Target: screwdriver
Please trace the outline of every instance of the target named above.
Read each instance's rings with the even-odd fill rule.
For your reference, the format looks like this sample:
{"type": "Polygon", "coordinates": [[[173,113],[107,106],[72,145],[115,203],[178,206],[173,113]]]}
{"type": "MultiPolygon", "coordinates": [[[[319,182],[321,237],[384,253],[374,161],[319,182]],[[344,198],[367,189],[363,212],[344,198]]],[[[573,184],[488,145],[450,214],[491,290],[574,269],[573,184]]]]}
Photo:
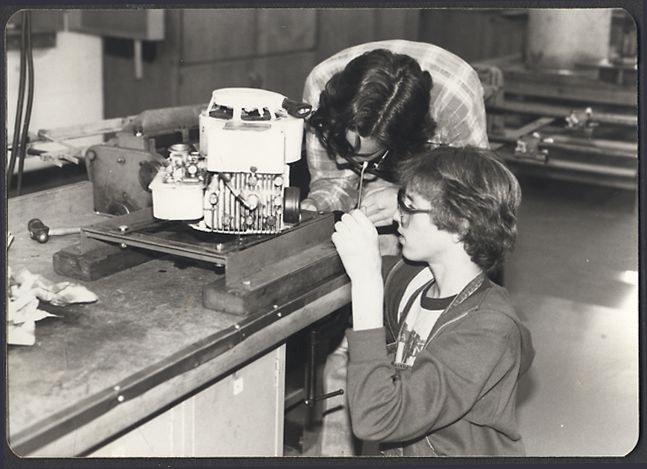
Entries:
{"type": "Polygon", "coordinates": [[[368,161],[363,161],[358,184],[358,192],[357,203],[355,208],[358,209],[361,207],[363,182],[364,173],[368,165],[368,161]]]}

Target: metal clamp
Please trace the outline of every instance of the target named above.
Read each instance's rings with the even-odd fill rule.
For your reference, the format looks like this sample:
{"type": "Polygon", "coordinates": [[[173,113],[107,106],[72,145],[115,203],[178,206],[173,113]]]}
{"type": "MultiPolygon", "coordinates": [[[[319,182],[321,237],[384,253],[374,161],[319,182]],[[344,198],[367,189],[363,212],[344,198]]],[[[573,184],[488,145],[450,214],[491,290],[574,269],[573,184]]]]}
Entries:
{"type": "Polygon", "coordinates": [[[586,109],[582,110],[572,110],[570,114],[565,118],[568,127],[583,127],[589,124],[591,120],[593,112],[591,107],[587,107],[586,109]]]}
{"type": "Polygon", "coordinates": [[[574,131],[582,133],[588,138],[592,138],[594,129],[600,124],[593,121],[593,111],[591,107],[588,107],[583,110],[572,110],[569,115],[565,117],[568,128],[574,131]]]}
{"type": "Polygon", "coordinates": [[[517,140],[514,152],[515,157],[522,159],[526,159],[533,160],[544,163],[547,163],[548,159],[548,150],[539,148],[540,143],[553,143],[553,139],[549,137],[547,138],[542,138],[539,132],[534,132],[530,134],[522,136],[517,140]]]}

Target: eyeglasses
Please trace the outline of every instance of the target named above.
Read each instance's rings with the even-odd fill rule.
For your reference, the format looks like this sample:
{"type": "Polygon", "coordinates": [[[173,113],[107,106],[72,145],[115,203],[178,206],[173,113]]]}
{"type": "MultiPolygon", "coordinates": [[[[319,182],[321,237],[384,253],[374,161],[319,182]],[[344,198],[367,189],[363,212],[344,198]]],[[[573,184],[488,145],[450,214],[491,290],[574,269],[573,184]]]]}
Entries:
{"type": "Polygon", "coordinates": [[[398,209],[400,213],[400,217],[402,224],[407,224],[410,216],[416,214],[420,213],[431,214],[435,212],[430,209],[416,209],[407,205],[405,201],[405,189],[400,189],[397,195],[398,209]]]}
{"type": "Polygon", "coordinates": [[[342,152],[341,156],[354,165],[360,167],[367,166],[372,169],[378,169],[381,164],[389,153],[389,149],[379,148],[373,152],[365,153],[359,153],[358,151],[362,146],[362,140],[357,132],[354,130],[355,140],[354,144],[349,144],[350,151],[342,152]]]}
{"type": "Polygon", "coordinates": [[[356,164],[360,165],[367,161],[369,164],[378,165],[382,162],[390,150],[387,149],[379,149],[375,151],[368,153],[363,153],[351,152],[344,155],[346,159],[356,164]]]}
{"type": "MultiPolygon", "coordinates": [[[[349,145],[350,151],[337,150],[340,157],[345,160],[348,164],[340,167],[348,167],[358,173],[365,172],[379,177],[390,182],[396,182],[396,177],[392,162],[387,158],[390,153],[390,149],[379,149],[374,152],[368,153],[358,153],[349,145]]],[[[321,134],[319,138],[324,147],[329,147],[329,142],[327,136],[321,134]]],[[[353,148],[359,148],[358,143],[353,148]]]]}
{"type": "Polygon", "coordinates": [[[389,153],[389,149],[380,149],[376,151],[371,153],[355,153],[355,152],[344,154],[343,152],[341,156],[354,166],[358,167],[362,167],[366,163],[370,169],[376,170],[380,169],[380,167],[389,153]]]}

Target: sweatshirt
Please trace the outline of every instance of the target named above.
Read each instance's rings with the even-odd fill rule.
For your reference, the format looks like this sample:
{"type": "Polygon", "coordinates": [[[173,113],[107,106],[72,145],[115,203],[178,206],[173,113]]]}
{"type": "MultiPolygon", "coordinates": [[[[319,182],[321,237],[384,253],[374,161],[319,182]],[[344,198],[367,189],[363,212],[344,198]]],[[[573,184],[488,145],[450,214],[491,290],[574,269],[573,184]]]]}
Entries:
{"type": "Polygon", "coordinates": [[[393,363],[393,354],[387,350],[387,342],[392,341],[398,332],[397,309],[408,284],[425,266],[399,259],[385,277],[385,327],[360,331],[347,331],[350,355],[347,390],[353,431],[358,438],[379,442],[384,455],[417,456],[524,456],[525,452],[516,417],[516,394],[519,377],[528,369],[535,355],[530,334],[515,312],[506,290],[480,275],[460,292],[451,306],[441,314],[432,329],[424,349],[419,352],[412,367],[398,370],[393,363]]]}

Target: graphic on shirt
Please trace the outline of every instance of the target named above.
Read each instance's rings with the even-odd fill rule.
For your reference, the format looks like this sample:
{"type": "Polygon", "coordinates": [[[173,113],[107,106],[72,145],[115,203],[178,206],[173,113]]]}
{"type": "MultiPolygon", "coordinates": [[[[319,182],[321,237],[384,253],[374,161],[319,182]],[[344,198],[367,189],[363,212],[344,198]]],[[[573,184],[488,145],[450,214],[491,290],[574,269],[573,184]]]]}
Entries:
{"type": "Polygon", "coordinates": [[[454,296],[446,298],[427,298],[426,294],[431,284],[423,290],[413,302],[408,312],[404,311],[405,317],[398,336],[396,352],[394,363],[397,367],[404,368],[413,366],[418,353],[424,349],[428,338],[438,318],[449,305],[454,298],[454,296]]]}
{"type": "Polygon", "coordinates": [[[401,331],[402,348],[397,349],[401,356],[396,358],[397,362],[402,365],[412,366],[419,351],[423,349],[426,341],[426,337],[422,337],[414,330],[410,329],[408,324],[404,323],[402,333],[401,331]]]}

